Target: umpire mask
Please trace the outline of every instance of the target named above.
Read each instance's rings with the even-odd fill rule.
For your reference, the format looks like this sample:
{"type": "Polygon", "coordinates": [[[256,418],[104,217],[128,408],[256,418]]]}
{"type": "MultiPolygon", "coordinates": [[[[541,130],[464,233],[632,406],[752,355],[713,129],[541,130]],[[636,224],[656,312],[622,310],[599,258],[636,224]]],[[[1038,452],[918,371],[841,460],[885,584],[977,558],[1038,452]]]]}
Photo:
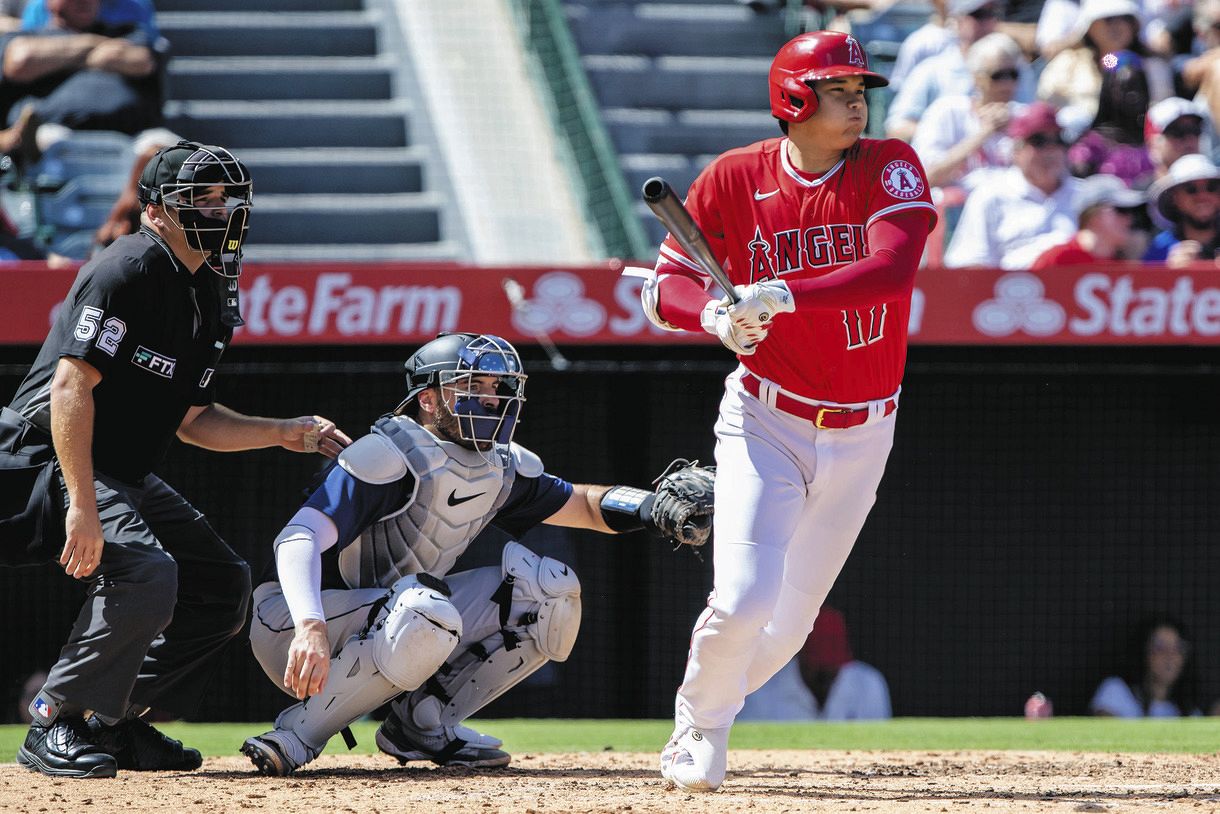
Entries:
{"type": "Polygon", "coordinates": [[[247,167],[225,148],[183,141],[157,152],[146,166],[140,178],[139,191],[141,201],[171,208],[176,212],[188,244],[192,249],[206,253],[205,265],[223,277],[236,279],[240,274],[242,245],[246,236],[253,195],[251,175],[247,167]]]}

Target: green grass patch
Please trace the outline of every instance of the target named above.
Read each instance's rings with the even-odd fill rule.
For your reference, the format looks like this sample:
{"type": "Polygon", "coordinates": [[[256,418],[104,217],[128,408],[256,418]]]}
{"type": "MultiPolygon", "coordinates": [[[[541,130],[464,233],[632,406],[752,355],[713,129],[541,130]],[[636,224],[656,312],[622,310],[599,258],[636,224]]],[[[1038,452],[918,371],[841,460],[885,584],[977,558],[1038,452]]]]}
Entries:
{"type": "MultiPolygon", "coordinates": [[[[845,723],[741,723],[734,727],[730,743],[734,749],[808,749],[944,751],[975,749],[1002,750],[1042,750],[1135,753],[1213,753],[1220,749],[1220,719],[1210,718],[1124,720],[1089,718],[1056,718],[1034,721],[1017,718],[901,718],[883,722],[845,723]]],[[[664,720],[499,719],[476,722],[476,726],[505,740],[505,749],[516,754],[591,751],[658,752],[670,733],[672,723],[664,720]]],[[[245,737],[266,731],[270,724],[244,723],[166,723],[158,728],[209,756],[234,756],[245,737]]],[[[27,729],[22,726],[0,726],[0,761],[12,761],[27,729]]],[[[356,753],[375,753],[375,722],[361,721],[352,726],[359,743],[356,753]]],[[[334,754],[345,750],[341,740],[336,737],[327,750],[334,754]]]]}

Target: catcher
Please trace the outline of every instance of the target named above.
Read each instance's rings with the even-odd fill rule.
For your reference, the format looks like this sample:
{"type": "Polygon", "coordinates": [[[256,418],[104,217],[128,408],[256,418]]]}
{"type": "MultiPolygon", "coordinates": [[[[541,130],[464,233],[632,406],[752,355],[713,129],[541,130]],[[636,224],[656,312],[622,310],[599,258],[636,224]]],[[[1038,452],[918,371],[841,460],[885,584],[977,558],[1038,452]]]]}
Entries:
{"type": "Polygon", "coordinates": [[[275,541],[275,570],[255,590],[250,640],[256,657],[271,680],[301,701],[280,713],[273,730],[246,740],[241,750],[264,775],[287,775],[319,756],[329,739],[353,721],[393,699],[390,713],[375,735],[379,749],[403,761],[428,760],[441,765],[502,767],[511,759],[499,740],[462,725],[464,720],[551,660],[563,662],[572,651],[581,619],[580,584],[570,567],[511,541],[503,548],[502,565],[449,573],[479,531],[492,524],[516,538],[539,523],[617,533],[643,529],[674,543],[698,546],[707,542],[711,528],[713,471],[678,460],[658,480],[656,493],[625,486],[574,485],[546,472],[539,457],[512,441],[525,401],[525,376],[517,351],[496,335],[443,334],[422,347],[405,362],[407,389],[404,401],[343,452],[275,541]]]}

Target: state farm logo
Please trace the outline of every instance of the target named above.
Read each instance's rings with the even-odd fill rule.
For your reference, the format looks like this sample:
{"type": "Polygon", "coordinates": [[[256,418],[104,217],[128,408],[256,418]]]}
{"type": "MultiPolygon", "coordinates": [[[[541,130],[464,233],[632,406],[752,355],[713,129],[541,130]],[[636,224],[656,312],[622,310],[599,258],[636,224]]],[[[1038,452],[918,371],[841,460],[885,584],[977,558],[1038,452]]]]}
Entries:
{"type": "Polygon", "coordinates": [[[544,274],[535,281],[531,296],[524,301],[524,308],[513,308],[512,321],[514,328],[525,334],[553,333],[560,332],[573,336],[583,337],[598,333],[605,324],[607,315],[603,305],[586,297],[584,283],[576,274],[555,271],[544,274]]]}
{"type": "Polygon", "coordinates": [[[269,273],[257,274],[241,292],[242,310],[246,325],[237,332],[241,335],[283,337],[338,335],[344,337],[434,336],[438,332],[455,330],[462,310],[462,289],[456,285],[387,284],[383,285],[357,284],[357,275],[347,272],[326,272],[318,274],[311,286],[307,276],[302,275],[302,285],[274,281],[269,273]]]}
{"type": "Polygon", "coordinates": [[[998,337],[1008,336],[1018,331],[1034,336],[1051,336],[1062,330],[1066,319],[1065,311],[1060,304],[1044,299],[1045,289],[1041,280],[1032,274],[1024,273],[1011,273],[998,278],[994,288],[995,298],[980,303],[973,311],[972,320],[975,328],[980,332],[989,336],[998,337]]]}

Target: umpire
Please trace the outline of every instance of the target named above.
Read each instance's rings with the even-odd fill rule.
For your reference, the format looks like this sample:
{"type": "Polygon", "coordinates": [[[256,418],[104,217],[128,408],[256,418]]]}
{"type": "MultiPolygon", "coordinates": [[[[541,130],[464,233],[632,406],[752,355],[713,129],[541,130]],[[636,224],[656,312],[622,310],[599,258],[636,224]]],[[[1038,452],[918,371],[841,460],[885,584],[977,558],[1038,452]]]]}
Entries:
{"type": "Polygon", "coordinates": [[[154,155],[140,177],[141,230],[114,242],[81,269],[29,373],[0,419],[0,437],[29,449],[47,448],[51,476],[43,481],[57,520],[39,525],[42,541],[0,540],[6,565],[53,560],[58,528],[66,538],[57,560],[68,574],[87,583],[87,598],[48,678],[29,708],[34,720],[16,759],[27,768],[57,777],[111,777],[118,770],[190,770],[201,766],[201,754],[160,733],[139,717],[151,707],[178,715],[188,714],[205,688],[216,653],[243,628],[249,604],[249,566],[219,538],[201,513],[153,473],[174,437],[217,452],[277,446],[334,457],[351,439],[319,415],[280,419],[245,416],[214,402],[214,371],[238,324],[237,279],[253,193],[248,169],[224,148],[181,142],[154,155]]]}

